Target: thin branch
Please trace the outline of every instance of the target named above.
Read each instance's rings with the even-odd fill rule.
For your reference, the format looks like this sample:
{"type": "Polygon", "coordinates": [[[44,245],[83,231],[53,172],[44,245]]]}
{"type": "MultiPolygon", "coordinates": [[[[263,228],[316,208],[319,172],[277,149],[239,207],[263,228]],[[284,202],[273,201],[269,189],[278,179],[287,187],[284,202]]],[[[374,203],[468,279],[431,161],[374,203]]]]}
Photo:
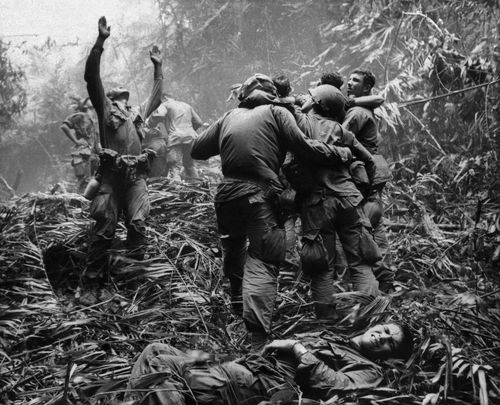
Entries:
{"type": "Polygon", "coordinates": [[[462,89],[449,92],[444,94],[426,98],[422,99],[417,99],[409,100],[395,104],[399,107],[406,107],[419,104],[426,103],[426,102],[458,94],[462,93],[479,88],[491,85],[496,83],[500,81],[500,79],[496,79],[496,80],[462,89]]]}

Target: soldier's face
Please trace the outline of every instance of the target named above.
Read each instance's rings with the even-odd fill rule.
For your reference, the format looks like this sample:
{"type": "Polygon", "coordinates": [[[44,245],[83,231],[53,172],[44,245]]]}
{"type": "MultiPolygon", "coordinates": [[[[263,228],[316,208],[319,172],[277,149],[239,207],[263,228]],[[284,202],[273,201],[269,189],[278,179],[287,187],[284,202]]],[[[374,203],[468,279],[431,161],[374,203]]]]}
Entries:
{"type": "Polygon", "coordinates": [[[348,96],[359,97],[367,94],[367,87],[364,83],[364,79],[363,75],[356,73],[352,73],[354,74],[351,74],[347,83],[347,94],[348,96]]]}
{"type": "Polygon", "coordinates": [[[369,329],[361,336],[360,347],[361,351],[373,357],[381,358],[390,357],[400,346],[403,340],[403,333],[400,327],[395,324],[387,323],[389,324],[378,324],[369,329]]]}

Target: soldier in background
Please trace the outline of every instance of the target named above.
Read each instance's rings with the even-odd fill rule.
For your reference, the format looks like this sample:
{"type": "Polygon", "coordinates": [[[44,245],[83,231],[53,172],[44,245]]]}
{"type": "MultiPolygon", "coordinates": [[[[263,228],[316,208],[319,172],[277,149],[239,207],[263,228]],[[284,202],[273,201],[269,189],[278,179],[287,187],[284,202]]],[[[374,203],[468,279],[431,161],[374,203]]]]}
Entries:
{"type": "Polygon", "coordinates": [[[60,128],[63,132],[73,143],[76,149],[71,153],[72,159],[72,164],[77,182],[77,192],[81,194],[83,193],[98,164],[98,155],[101,148],[97,131],[96,123],[91,114],[92,106],[88,97],[82,102],[76,98],[75,103],[75,112],[67,117],[63,122],[60,128]]]}
{"type": "MultiPolygon", "coordinates": [[[[373,227],[373,235],[382,255],[382,259],[375,265],[374,272],[380,284],[380,288],[385,292],[391,289],[394,278],[394,272],[390,266],[390,259],[389,244],[383,219],[384,211],[382,199],[382,194],[385,184],[392,178],[389,166],[383,156],[379,154],[378,148],[382,139],[378,130],[377,121],[372,109],[358,105],[348,109],[342,126],[346,129],[353,132],[359,142],[373,155],[375,163],[375,171],[371,179],[365,185],[357,184],[364,196],[363,208],[373,227]]],[[[372,89],[375,84],[375,76],[369,70],[356,69],[351,74],[347,84],[347,95],[352,101],[371,95],[372,89]]]]}
{"type": "Polygon", "coordinates": [[[199,116],[189,104],[175,99],[168,93],[162,93],[162,100],[163,102],[153,117],[159,116],[163,118],[162,129],[160,126],[160,131],[166,132],[168,148],[167,157],[167,166],[168,174],[174,178],[178,179],[183,178],[187,180],[198,178],[198,172],[195,166],[195,162],[191,157],[191,151],[192,143],[197,135],[196,131],[204,124],[199,116]]]}
{"type": "Polygon", "coordinates": [[[88,196],[92,201],[89,214],[95,221],[91,236],[86,276],[97,277],[106,267],[106,253],[113,241],[119,217],[123,213],[127,230],[126,244],[129,256],[138,260],[143,259],[147,245],[146,222],[149,215],[150,204],[146,180],[151,162],[156,154],[155,150],[144,149],[142,144],[144,139],[143,124],[155,109],[160,105],[163,82],[161,53],[155,45],[150,51],[150,58],[154,67],[153,86],[150,97],[137,107],[133,108],[128,104],[129,91],[119,86],[105,94],[100,75],[100,65],[103,46],[110,33],[105,17],[100,17],[98,24],[98,37],[88,57],[85,68],[85,78],[90,99],[96,111],[99,123],[100,140],[103,148],[100,158],[100,166],[96,177],[97,185],[93,196],[88,196]]]}

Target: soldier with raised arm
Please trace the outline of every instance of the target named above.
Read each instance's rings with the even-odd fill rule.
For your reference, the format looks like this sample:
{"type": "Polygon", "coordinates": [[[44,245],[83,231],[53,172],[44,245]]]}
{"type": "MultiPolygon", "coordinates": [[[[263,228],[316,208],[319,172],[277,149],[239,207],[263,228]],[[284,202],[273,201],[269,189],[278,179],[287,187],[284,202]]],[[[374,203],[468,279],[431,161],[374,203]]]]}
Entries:
{"type": "Polygon", "coordinates": [[[90,99],[98,116],[100,139],[103,150],[100,156],[100,164],[96,177],[98,183],[93,196],[86,195],[92,199],[90,211],[91,216],[95,221],[89,246],[89,257],[86,275],[90,277],[100,275],[106,263],[106,250],[110,247],[114,236],[119,216],[123,211],[127,233],[126,244],[131,257],[141,260],[144,256],[147,242],[146,229],[146,220],[149,214],[149,199],[146,181],[149,165],[156,152],[148,148],[143,151],[142,144],[144,138],[142,126],[147,117],[160,105],[163,81],[161,53],[157,47],[153,46],[150,52],[150,57],[154,67],[154,79],[152,92],[149,98],[138,107],[131,107],[128,103],[129,91],[121,87],[115,88],[105,94],[100,75],[100,62],[104,43],[111,33],[104,16],[98,21],[98,37],[87,59],[85,70],[85,78],[90,99]]]}

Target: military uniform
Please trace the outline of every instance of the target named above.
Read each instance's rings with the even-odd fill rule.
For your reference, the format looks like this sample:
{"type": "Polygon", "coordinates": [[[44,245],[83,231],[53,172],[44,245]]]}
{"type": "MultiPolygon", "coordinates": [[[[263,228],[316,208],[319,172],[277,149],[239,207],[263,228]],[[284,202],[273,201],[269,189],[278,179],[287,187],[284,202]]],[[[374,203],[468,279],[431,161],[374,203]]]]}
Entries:
{"type": "Polygon", "coordinates": [[[296,392],[302,391],[305,398],[327,401],[335,395],[344,396],[356,390],[374,388],[383,381],[382,369],[376,364],[360,354],[347,340],[336,338],[314,342],[309,346],[310,350],[297,359],[290,356],[276,355],[263,357],[257,354],[250,354],[237,360],[220,364],[195,364],[187,354],[169,345],[160,343],[150,344],[141,354],[132,369],[130,380],[128,397],[142,399],[141,405],[183,405],[188,403],[225,405],[256,404],[271,397],[275,392],[288,390],[296,392]]]}
{"type": "Polygon", "coordinates": [[[394,278],[394,273],[390,268],[388,264],[390,260],[389,243],[387,237],[386,228],[384,222],[384,210],[382,198],[382,193],[386,182],[390,180],[391,176],[389,168],[384,158],[378,154],[378,147],[382,139],[378,131],[376,119],[372,110],[362,107],[357,106],[349,109],[342,124],[344,128],[352,132],[361,143],[375,158],[377,162],[376,166],[375,174],[370,185],[368,192],[363,203],[363,209],[366,215],[369,219],[373,228],[373,236],[381,252],[382,259],[375,264],[374,271],[379,282],[385,286],[391,285],[394,278]]]}
{"type": "Polygon", "coordinates": [[[85,74],[89,96],[97,114],[103,149],[99,171],[101,183],[98,193],[91,203],[90,214],[95,221],[90,240],[88,269],[99,270],[105,262],[105,252],[110,246],[114,237],[119,216],[123,211],[127,233],[127,247],[134,258],[141,259],[145,252],[147,242],[146,223],[150,207],[146,181],[149,162],[137,159],[142,151],[143,133],[140,125],[161,104],[162,80],[161,64],[155,62],[153,89],[150,98],[137,108],[131,109],[112,100],[118,95],[108,93],[109,97],[105,95],[100,76],[100,61],[103,50],[102,45],[103,41],[100,37],[90,52],[86,63],[85,74]]]}
{"type": "Polygon", "coordinates": [[[77,112],[70,115],[63,121],[63,125],[74,131],[75,136],[77,140],[85,140],[86,146],[81,145],[77,147],[77,150],[71,153],[72,157],[72,163],[77,181],[77,191],[82,194],[91,176],[96,170],[98,163],[98,155],[100,151],[100,146],[95,123],[88,112],[77,112]]]}
{"type": "MultiPolygon", "coordinates": [[[[328,302],[333,292],[333,281],[335,273],[336,241],[336,233],[340,240],[348,262],[353,289],[375,295],[379,294],[378,283],[374,276],[372,266],[377,257],[377,248],[370,234],[371,227],[361,208],[363,197],[353,181],[347,163],[340,163],[333,167],[323,167],[302,162],[311,171],[310,190],[299,193],[303,234],[302,252],[303,270],[312,274],[311,285],[313,297],[317,303],[317,315],[322,316],[328,315],[329,308],[320,304],[328,302]]],[[[298,126],[310,137],[330,144],[343,143],[344,131],[338,122],[312,111],[307,114],[296,114],[298,126]]]]}
{"type": "Polygon", "coordinates": [[[348,152],[344,148],[330,147],[320,142],[306,140],[289,111],[284,107],[272,105],[275,99],[274,86],[269,78],[263,80],[260,75],[246,82],[239,107],[227,113],[208,128],[193,144],[192,155],[194,159],[205,159],[220,154],[224,178],[218,187],[215,199],[217,221],[224,253],[223,270],[230,280],[234,306],[243,294],[243,317],[247,328],[253,337],[256,346],[264,341],[269,333],[276,294],[278,266],[284,259],[286,248],[285,233],[278,215],[277,198],[283,187],[279,179],[279,171],[288,149],[307,159],[313,159],[324,164],[333,164],[345,158],[348,152]]]}
{"type": "Polygon", "coordinates": [[[168,171],[176,176],[180,176],[181,167],[184,166],[184,176],[189,179],[198,177],[198,173],[196,169],[195,164],[190,154],[192,142],[197,135],[196,130],[202,126],[202,120],[190,105],[184,102],[172,99],[168,99],[167,101],[163,102],[158,110],[158,115],[164,115],[164,126],[167,133],[167,147],[168,145],[167,159],[168,171]]]}

